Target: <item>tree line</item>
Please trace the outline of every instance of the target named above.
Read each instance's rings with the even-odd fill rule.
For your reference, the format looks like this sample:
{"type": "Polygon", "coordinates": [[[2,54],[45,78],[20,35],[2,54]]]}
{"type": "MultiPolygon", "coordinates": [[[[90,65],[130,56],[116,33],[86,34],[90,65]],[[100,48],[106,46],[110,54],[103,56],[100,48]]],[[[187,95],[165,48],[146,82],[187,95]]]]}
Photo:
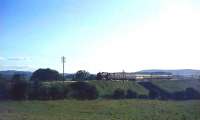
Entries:
{"type": "MultiPolygon", "coordinates": [[[[91,76],[88,72],[81,70],[83,71],[78,71],[75,75],[73,79],[79,81],[75,82],[63,82],[58,80],[62,80],[62,76],[57,71],[49,69],[37,69],[32,75],[29,81],[23,75],[17,74],[13,75],[13,77],[9,80],[5,80],[3,76],[1,74],[0,77],[0,99],[3,100],[9,100],[7,99],[14,100],[48,100],[67,99],[90,100],[96,99],[100,98],[98,89],[93,85],[89,82],[83,80],[89,80],[90,77],[94,77],[95,76],[91,76]]],[[[134,91],[130,89],[126,90],[122,89],[118,89],[114,90],[112,94],[108,96],[103,97],[103,98],[114,99],[135,99],[133,98],[142,99],[161,99],[165,100],[170,99],[178,100],[195,99],[200,99],[200,94],[192,88],[188,88],[184,91],[176,92],[172,94],[160,94],[160,90],[155,90],[154,86],[154,91],[150,90],[148,95],[139,95],[134,91]]],[[[149,89],[153,89],[152,88],[149,84],[145,83],[148,88],[149,85],[149,89]]]]}

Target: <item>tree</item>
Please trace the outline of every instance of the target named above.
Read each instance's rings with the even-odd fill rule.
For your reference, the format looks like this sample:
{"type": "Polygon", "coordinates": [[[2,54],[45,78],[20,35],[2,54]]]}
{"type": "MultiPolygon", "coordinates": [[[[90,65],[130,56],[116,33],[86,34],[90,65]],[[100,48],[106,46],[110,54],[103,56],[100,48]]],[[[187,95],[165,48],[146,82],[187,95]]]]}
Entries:
{"type": "Polygon", "coordinates": [[[75,80],[88,80],[88,78],[90,75],[90,73],[84,70],[80,70],[76,72],[75,76],[75,80]]]}
{"type": "Polygon", "coordinates": [[[11,91],[10,91],[12,99],[17,100],[21,100],[26,99],[27,95],[28,83],[23,76],[19,74],[15,74],[15,76],[14,74],[12,78],[11,91]]]}
{"type": "Polygon", "coordinates": [[[98,72],[100,73],[97,73],[96,79],[98,80],[102,80],[103,79],[102,74],[103,73],[98,72]]]}
{"type": "Polygon", "coordinates": [[[88,83],[84,82],[76,82],[71,84],[67,87],[69,88],[68,95],[69,98],[73,98],[81,100],[88,100],[97,99],[99,94],[98,93],[98,92],[95,86],[92,85],[88,83]]]}
{"type": "Polygon", "coordinates": [[[113,98],[116,99],[123,99],[127,96],[125,96],[125,91],[123,89],[119,89],[119,88],[115,90],[113,94],[113,98]]]}
{"type": "Polygon", "coordinates": [[[39,69],[35,71],[31,77],[31,80],[36,81],[50,81],[59,80],[60,76],[58,72],[56,70],[48,69],[50,68],[46,69],[39,69]]]}

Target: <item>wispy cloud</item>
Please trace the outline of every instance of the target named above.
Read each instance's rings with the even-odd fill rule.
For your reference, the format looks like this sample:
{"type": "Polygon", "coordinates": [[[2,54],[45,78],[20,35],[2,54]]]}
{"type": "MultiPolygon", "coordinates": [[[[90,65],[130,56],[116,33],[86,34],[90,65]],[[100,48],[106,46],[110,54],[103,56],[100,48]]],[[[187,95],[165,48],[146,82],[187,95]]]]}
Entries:
{"type": "Polygon", "coordinates": [[[4,60],[13,61],[27,61],[32,59],[29,57],[0,57],[0,60],[4,60]]]}
{"type": "Polygon", "coordinates": [[[31,66],[33,65],[3,65],[2,68],[6,70],[33,70],[35,69],[31,66]]]}
{"type": "Polygon", "coordinates": [[[5,58],[4,57],[0,57],[0,60],[5,60],[5,58]]]}
{"type": "Polygon", "coordinates": [[[7,58],[7,60],[14,61],[22,61],[31,60],[31,58],[29,57],[11,57],[7,58]]]}

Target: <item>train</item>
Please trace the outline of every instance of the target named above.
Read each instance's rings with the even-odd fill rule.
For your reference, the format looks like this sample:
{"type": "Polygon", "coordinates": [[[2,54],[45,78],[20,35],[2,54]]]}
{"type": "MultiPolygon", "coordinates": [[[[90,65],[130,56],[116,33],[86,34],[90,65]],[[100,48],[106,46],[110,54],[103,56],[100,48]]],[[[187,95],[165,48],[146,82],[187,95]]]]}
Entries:
{"type": "Polygon", "coordinates": [[[119,72],[112,73],[106,72],[101,72],[97,74],[97,79],[100,80],[160,80],[162,79],[169,80],[173,78],[173,75],[169,73],[135,73],[119,72]]]}

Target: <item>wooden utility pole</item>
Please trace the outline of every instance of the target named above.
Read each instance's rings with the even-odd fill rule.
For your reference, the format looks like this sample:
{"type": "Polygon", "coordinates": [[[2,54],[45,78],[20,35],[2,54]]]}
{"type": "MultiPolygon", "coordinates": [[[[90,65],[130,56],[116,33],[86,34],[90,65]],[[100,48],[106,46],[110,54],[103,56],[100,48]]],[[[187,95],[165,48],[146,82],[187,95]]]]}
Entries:
{"type": "Polygon", "coordinates": [[[123,77],[123,86],[125,91],[125,80],[126,79],[125,75],[126,77],[125,72],[123,69],[122,73],[123,77]]]}
{"type": "MultiPolygon", "coordinates": [[[[63,56],[62,55],[61,59],[63,70],[63,90],[64,90],[65,87],[64,83],[65,79],[64,72],[65,69],[64,68],[65,66],[64,65],[66,61],[65,62],[65,57],[63,56]]],[[[64,91],[63,92],[63,100],[65,96],[64,91]]]]}
{"type": "Polygon", "coordinates": [[[66,61],[66,59],[63,55],[61,58],[61,59],[63,67],[63,83],[65,79],[64,76],[64,69],[65,71],[64,67],[66,67],[64,65],[66,61]]]}

